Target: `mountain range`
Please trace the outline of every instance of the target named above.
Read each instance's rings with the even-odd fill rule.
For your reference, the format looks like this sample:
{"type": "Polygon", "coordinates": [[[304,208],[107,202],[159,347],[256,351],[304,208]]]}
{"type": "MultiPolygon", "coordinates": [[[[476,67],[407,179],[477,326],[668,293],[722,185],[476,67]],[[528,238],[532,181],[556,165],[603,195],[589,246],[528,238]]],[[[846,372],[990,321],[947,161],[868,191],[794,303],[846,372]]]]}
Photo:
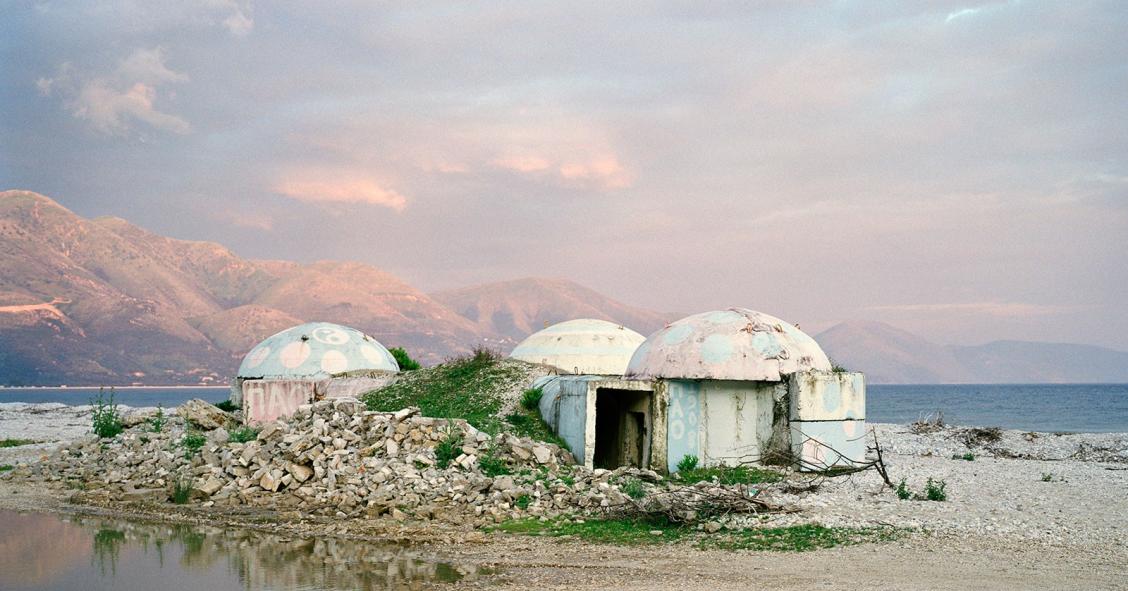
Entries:
{"type": "MultiPolygon", "coordinates": [[[[226,382],[247,350],[264,337],[300,322],[319,320],[350,325],[374,336],[387,346],[402,346],[427,364],[483,346],[506,351],[529,333],[555,322],[582,317],[616,321],[648,335],[679,316],[630,306],[564,279],[527,278],[427,294],[391,274],[363,263],[327,261],[311,263],[244,259],[215,243],[178,240],[156,235],[119,218],[84,219],[44,195],[26,191],[0,191],[0,385],[196,384],[226,382]]],[[[1080,345],[1015,342],[1001,342],[975,347],[943,347],[883,323],[843,323],[815,336],[835,360],[866,373],[873,382],[1128,381],[1128,353],[1080,345]]]]}

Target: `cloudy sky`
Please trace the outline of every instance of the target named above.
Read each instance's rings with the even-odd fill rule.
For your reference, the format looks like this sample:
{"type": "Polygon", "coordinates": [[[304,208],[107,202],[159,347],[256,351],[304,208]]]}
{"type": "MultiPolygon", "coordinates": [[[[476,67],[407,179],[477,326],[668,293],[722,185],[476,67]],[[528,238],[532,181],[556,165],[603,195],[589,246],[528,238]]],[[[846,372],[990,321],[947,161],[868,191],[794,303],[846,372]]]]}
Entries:
{"type": "Polygon", "coordinates": [[[0,187],[36,190],[87,216],[118,215],[164,235],[221,242],[248,258],[355,259],[388,269],[427,291],[532,275],[570,278],[638,306],[685,312],[735,305],[760,309],[817,330],[844,319],[880,319],[942,342],[981,342],[1003,338],[1094,343],[1128,350],[1128,4],[1121,2],[886,2],[544,3],[322,3],[231,0],[0,2],[0,187]]]}

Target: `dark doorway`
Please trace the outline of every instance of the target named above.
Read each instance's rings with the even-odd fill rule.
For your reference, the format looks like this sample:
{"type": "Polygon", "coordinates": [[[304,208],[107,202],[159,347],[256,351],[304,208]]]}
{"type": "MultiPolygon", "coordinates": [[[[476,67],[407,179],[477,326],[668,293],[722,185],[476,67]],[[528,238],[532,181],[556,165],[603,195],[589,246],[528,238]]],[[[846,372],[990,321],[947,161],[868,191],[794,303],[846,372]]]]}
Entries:
{"type": "Polygon", "coordinates": [[[597,392],[596,403],[596,436],[593,463],[594,467],[612,469],[622,466],[646,467],[649,453],[649,424],[651,392],[647,391],[608,389],[599,388],[597,392]]]}

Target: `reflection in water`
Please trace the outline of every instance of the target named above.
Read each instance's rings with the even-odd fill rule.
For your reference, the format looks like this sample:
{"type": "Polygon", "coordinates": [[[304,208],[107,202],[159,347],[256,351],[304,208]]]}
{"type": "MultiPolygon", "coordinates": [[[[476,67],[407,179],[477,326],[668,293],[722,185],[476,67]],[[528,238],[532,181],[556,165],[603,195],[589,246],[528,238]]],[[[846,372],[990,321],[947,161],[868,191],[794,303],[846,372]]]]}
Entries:
{"type": "Polygon", "coordinates": [[[0,511],[0,589],[205,589],[215,591],[226,589],[258,590],[275,589],[385,589],[413,588],[425,582],[453,581],[480,574],[472,568],[460,568],[444,563],[427,562],[403,547],[337,539],[310,539],[253,531],[194,526],[152,524],[87,517],[62,517],[49,514],[0,511]]]}

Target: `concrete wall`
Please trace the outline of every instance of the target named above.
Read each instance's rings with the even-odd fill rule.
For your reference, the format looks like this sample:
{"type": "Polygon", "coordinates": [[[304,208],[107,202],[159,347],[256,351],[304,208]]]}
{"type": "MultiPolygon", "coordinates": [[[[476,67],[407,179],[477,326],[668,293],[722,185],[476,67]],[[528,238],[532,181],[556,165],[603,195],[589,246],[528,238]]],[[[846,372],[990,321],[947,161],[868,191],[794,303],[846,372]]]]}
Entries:
{"type": "Polygon", "coordinates": [[[302,405],[310,403],[315,399],[319,382],[315,381],[287,380],[244,380],[242,384],[242,393],[244,420],[245,424],[259,424],[290,416],[302,405]]]}
{"type": "Polygon", "coordinates": [[[785,451],[790,441],[779,441],[774,432],[782,411],[781,405],[786,396],[786,384],[769,382],[705,380],[701,381],[669,380],[665,382],[668,394],[667,427],[667,455],[666,470],[672,473],[684,456],[689,455],[699,459],[699,465],[735,465],[743,462],[758,461],[773,451],[785,451]]]}
{"type": "MultiPolygon", "coordinates": [[[[536,380],[530,387],[541,389],[543,394],[539,404],[540,413],[546,422],[568,445],[578,463],[590,463],[591,451],[587,449],[588,412],[589,383],[603,378],[596,376],[548,376],[536,380]]],[[[593,432],[592,437],[594,442],[594,425],[592,425],[593,432]]]]}
{"type": "Polygon", "coordinates": [[[792,452],[800,469],[815,470],[864,462],[866,453],[865,400],[865,381],[862,373],[811,371],[794,374],[789,378],[790,420],[792,452]]]}

